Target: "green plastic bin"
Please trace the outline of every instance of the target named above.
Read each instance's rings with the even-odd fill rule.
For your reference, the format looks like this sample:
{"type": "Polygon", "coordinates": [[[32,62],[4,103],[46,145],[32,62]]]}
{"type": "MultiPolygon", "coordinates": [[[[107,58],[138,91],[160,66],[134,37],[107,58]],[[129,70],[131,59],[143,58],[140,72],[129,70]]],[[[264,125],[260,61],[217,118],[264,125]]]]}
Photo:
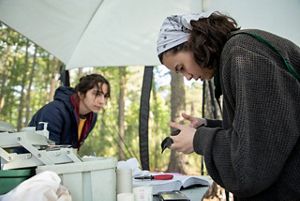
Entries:
{"type": "Polygon", "coordinates": [[[14,188],[19,184],[29,178],[35,175],[35,168],[27,168],[25,169],[6,170],[0,170],[0,195],[4,194],[8,192],[14,188]]]}

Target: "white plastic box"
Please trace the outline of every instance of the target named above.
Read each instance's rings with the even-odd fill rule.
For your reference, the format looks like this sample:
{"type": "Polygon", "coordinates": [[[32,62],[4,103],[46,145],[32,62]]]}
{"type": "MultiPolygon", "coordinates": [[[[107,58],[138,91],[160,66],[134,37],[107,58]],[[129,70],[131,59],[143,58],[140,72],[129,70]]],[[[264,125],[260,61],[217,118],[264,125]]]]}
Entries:
{"type": "Polygon", "coordinates": [[[99,158],[101,159],[90,160],[82,162],[74,163],[63,164],[42,166],[37,166],[36,173],[48,170],[56,172],[60,176],[62,180],[62,184],[67,187],[72,197],[72,201],[117,201],[116,192],[116,170],[117,160],[114,158],[99,158]]]}

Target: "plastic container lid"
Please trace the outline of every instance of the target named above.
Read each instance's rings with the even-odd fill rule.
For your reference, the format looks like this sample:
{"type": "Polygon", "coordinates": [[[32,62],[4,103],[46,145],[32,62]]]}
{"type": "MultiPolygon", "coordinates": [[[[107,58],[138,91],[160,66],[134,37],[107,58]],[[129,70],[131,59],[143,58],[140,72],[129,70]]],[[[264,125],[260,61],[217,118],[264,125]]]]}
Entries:
{"type": "Polygon", "coordinates": [[[1,170],[0,173],[0,195],[8,192],[14,188],[22,182],[31,177],[34,175],[35,175],[35,168],[28,168],[24,169],[6,170],[1,170]]]}

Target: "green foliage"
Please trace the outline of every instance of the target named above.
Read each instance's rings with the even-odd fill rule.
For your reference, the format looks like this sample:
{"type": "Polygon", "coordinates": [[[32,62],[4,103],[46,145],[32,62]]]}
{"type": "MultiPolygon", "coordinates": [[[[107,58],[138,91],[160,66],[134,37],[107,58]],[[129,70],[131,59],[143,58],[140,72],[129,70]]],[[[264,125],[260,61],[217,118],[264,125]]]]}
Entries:
{"type": "MultiPolygon", "coordinates": [[[[25,85],[25,96],[30,93],[30,102],[24,105],[30,107],[30,117],[40,108],[52,100],[51,92],[60,85],[59,76],[59,68],[61,64],[57,59],[39,47],[37,48],[36,67],[33,77],[33,83],[30,91],[26,91],[30,76],[29,70],[33,64],[33,54],[34,44],[29,41],[28,58],[28,64],[25,66],[26,43],[27,39],[0,23],[0,35],[1,39],[0,44],[0,120],[5,121],[17,127],[18,118],[21,118],[23,126],[26,126],[28,122],[22,117],[18,117],[19,111],[18,107],[20,103],[20,91],[22,83],[22,76],[26,76],[25,85]]],[[[81,76],[90,73],[101,73],[110,81],[111,87],[111,97],[105,109],[98,114],[98,120],[94,129],[80,150],[80,155],[112,156],[117,157],[120,146],[119,147],[118,115],[119,85],[118,68],[114,67],[95,67],[93,68],[75,69],[70,71],[71,86],[75,86],[81,76]]],[[[169,124],[170,120],[170,77],[164,67],[155,67],[154,71],[153,90],[150,101],[149,136],[150,164],[151,170],[163,171],[168,167],[170,150],[168,150],[161,154],[160,143],[170,132],[169,124]]],[[[136,157],[139,161],[139,112],[143,73],[144,67],[127,67],[126,74],[125,117],[125,137],[123,141],[125,144],[125,155],[126,159],[136,157]]],[[[192,107],[195,108],[194,115],[196,116],[201,114],[201,89],[199,83],[186,86],[187,101],[186,99],[188,114],[192,107]]],[[[189,156],[189,164],[191,171],[200,171],[200,158],[197,154],[189,156]]]]}

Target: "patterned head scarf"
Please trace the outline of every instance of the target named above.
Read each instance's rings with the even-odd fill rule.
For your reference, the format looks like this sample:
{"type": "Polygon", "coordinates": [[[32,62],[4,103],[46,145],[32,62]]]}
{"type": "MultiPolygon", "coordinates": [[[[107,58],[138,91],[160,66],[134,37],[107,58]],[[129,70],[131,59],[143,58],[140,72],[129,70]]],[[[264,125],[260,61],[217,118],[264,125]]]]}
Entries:
{"type": "Polygon", "coordinates": [[[211,12],[205,12],[203,13],[194,14],[180,15],[172,15],[168,17],[164,20],[160,30],[159,36],[157,42],[157,55],[159,55],[164,52],[170,49],[187,41],[188,41],[189,36],[192,29],[191,24],[190,25],[191,20],[197,20],[201,18],[207,18],[213,13],[211,12]]]}

